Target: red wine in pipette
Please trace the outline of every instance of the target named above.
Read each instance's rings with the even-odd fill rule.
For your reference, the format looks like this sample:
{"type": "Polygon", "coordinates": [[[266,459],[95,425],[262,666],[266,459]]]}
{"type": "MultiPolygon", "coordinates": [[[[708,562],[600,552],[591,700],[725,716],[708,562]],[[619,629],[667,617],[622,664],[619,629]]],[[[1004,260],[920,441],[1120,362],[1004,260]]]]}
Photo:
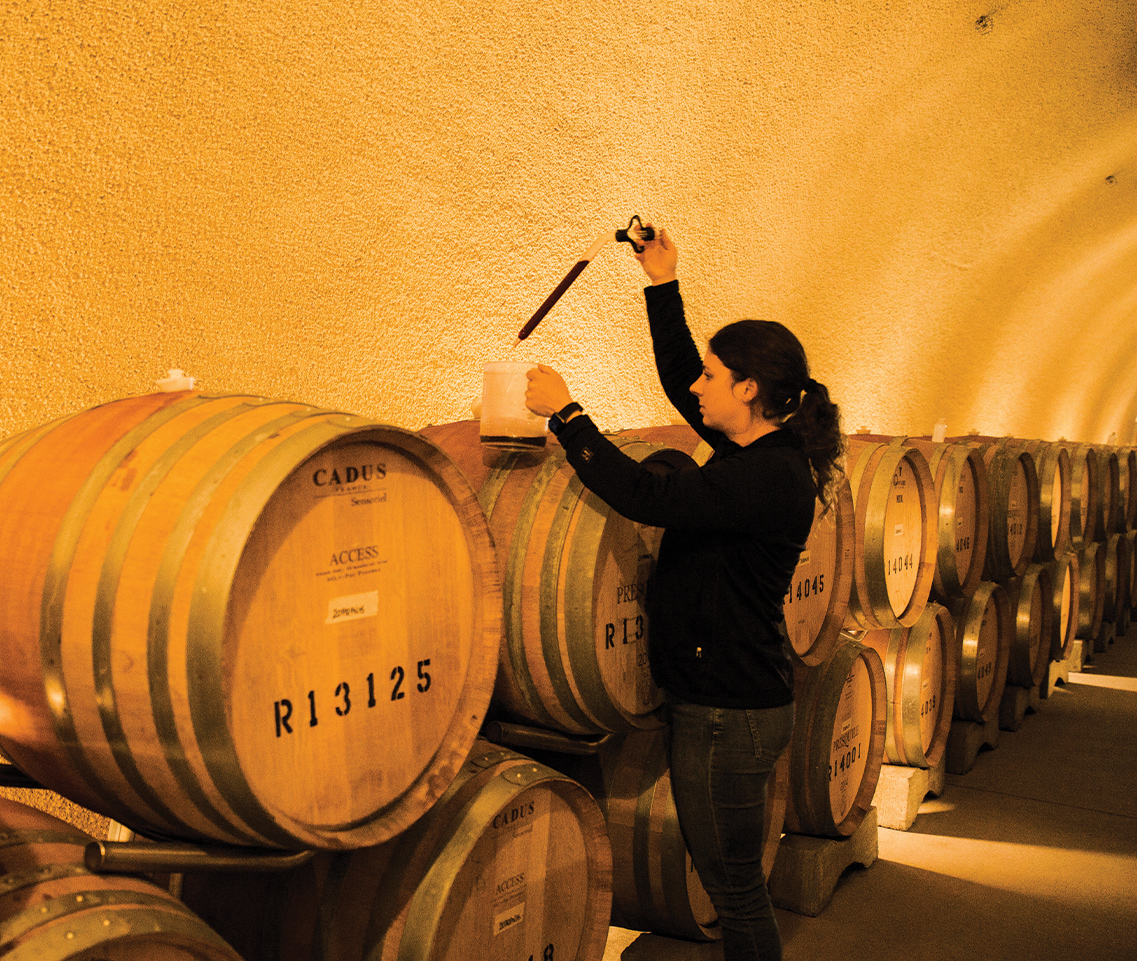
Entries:
{"type": "Polygon", "coordinates": [[[518,342],[526,339],[582,271],[589,265],[590,257],[577,261],[518,334],[518,342]]]}

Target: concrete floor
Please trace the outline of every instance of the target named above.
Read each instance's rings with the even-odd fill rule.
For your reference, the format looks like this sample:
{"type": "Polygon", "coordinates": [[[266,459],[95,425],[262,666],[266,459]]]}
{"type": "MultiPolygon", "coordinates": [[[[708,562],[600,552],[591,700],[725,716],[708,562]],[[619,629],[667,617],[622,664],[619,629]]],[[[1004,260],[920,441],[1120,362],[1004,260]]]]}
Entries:
{"type": "MultiPolygon", "coordinates": [[[[816,918],[778,910],[787,961],[1022,961],[1137,961],[1137,628],[1137,623],[1042,702],[1037,713],[1027,713],[1017,731],[1000,731],[998,747],[983,750],[967,774],[948,774],[942,796],[925,799],[910,830],[878,829],[879,858],[868,869],[853,867],[842,876],[830,902],[816,918]]],[[[612,927],[603,961],[722,961],[721,945],[692,943],[612,927]]]]}

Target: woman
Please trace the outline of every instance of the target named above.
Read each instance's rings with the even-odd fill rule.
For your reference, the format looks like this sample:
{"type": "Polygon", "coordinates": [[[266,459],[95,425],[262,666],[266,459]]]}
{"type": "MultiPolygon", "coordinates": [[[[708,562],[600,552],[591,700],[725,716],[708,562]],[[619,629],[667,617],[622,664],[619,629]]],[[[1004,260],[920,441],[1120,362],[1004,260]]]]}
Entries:
{"type": "Polygon", "coordinates": [[[544,364],[528,373],[527,405],[546,418],[583,483],[617,511],[635,521],[665,528],[649,593],[649,660],[654,680],[664,691],[669,714],[671,779],[680,825],[699,876],[719,915],[726,961],[773,961],[782,957],[781,939],[761,866],[767,780],[791,736],[794,714],[791,664],[782,604],[812,525],[817,497],[827,505],[843,451],[838,411],[824,386],[811,379],[805,354],[796,337],[779,323],[748,320],[729,325],[714,335],[702,360],[686,325],[676,274],[677,251],[665,230],[636,255],[651,282],[644,293],[658,371],[668,399],[715,452],[703,467],[661,475],[643,468],[603,437],[572,397],[562,377],[544,364]]]}

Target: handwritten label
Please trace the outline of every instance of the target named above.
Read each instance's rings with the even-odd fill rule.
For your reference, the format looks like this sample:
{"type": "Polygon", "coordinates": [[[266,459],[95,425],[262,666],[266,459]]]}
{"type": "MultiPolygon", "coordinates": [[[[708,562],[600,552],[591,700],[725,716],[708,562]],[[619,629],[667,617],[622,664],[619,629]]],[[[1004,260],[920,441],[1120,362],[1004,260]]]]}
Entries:
{"type": "Polygon", "coordinates": [[[378,612],[378,590],[363,593],[338,597],[329,600],[328,613],[325,623],[330,624],[376,616],[378,612]]]}
{"type": "Polygon", "coordinates": [[[494,920],[494,932],[495,936],[512,927],[520,923],[524,919],[525,906],[524,901],[513,906],[507,910],[497,915],[494,920]]]}

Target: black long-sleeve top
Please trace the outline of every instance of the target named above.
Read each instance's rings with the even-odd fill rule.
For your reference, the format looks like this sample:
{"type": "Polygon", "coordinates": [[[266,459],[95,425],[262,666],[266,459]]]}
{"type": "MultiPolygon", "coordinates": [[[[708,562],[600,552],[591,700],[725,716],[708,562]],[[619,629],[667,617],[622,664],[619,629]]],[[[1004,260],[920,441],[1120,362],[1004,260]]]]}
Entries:
{"type": "Polygon", "coordinates": [[[703,467],[661,474],[642,467],[602,435],[588,416],[577,416],[562,428],[558,438],[582,482],[619,513],[635,521],[665,528],[647,598],[649,659],[654,682],[678,699],[707,706],[742,708],[776,707],[793,701],[792,672],[784,630],[783,601],[813,521],[817,493],[808,462],[795,435],[787,429],[775,430],[742,447],[703,425],[697,398],[688,390],[702,372],[702,359],[688,330],[677,281],[644,290],[658,373],[669,400],[715,452],[703,467]]]}

